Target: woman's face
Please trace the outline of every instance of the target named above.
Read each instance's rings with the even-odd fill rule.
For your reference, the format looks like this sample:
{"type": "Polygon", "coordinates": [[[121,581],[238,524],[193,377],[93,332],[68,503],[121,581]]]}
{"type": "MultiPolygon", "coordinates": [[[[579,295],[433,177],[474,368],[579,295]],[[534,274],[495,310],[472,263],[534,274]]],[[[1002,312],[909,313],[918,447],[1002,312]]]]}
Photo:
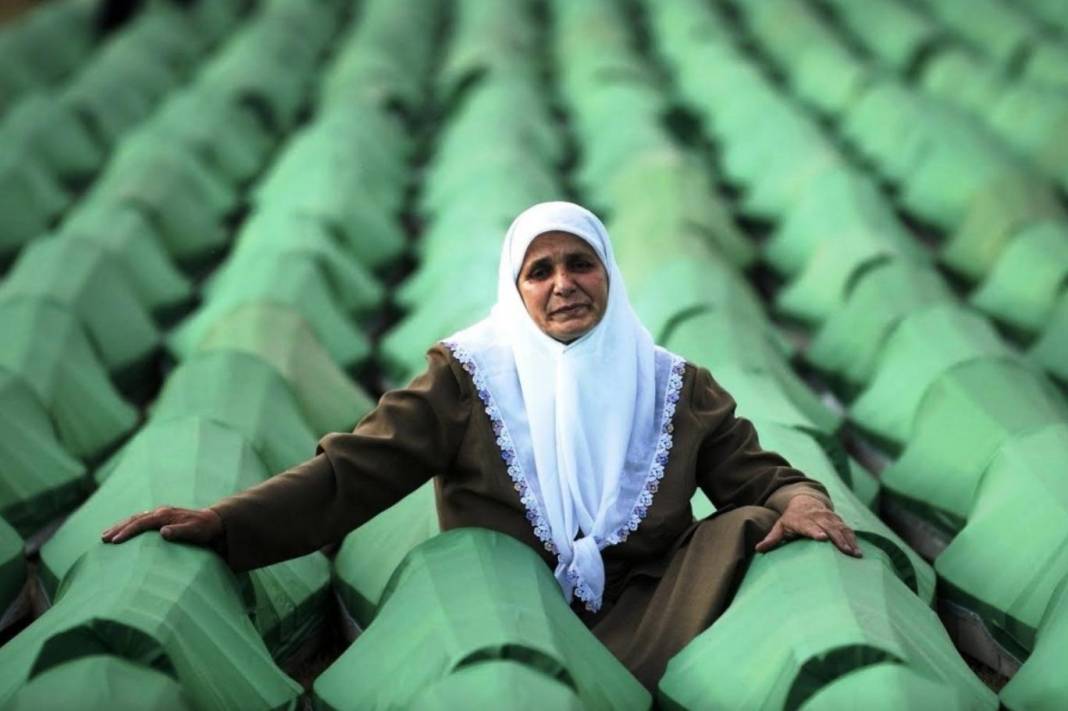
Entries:
{"type": "Polygon", "coordinates": [[[534,239],[528,248],[518,277],[517,287],[526,309],[538,327],[545,333],[556,340],[568,343],[580,337],[597,325],[604,316],[608,295],[608,282],[606,270],[593,249],[583,240],[566,232],[547,232],[534,239]]]}

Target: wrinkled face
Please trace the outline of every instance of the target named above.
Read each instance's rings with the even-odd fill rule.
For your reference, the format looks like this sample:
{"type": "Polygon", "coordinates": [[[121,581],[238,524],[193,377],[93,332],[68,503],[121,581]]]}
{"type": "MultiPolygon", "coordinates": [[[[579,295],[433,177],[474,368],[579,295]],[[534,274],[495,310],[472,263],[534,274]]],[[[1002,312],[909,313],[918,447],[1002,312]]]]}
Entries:
{"type": "Polygon", "coordinates": [[[598,324],[604,315],[608,296],[608,280],[605,268],[593,249],[583,240],[566,232],[547,232],[534,239],[528,248],[517,281],[517,287],[526,309],[538,327],[545,333],[556,340],[568,343],[582,336],[598,324]]]}

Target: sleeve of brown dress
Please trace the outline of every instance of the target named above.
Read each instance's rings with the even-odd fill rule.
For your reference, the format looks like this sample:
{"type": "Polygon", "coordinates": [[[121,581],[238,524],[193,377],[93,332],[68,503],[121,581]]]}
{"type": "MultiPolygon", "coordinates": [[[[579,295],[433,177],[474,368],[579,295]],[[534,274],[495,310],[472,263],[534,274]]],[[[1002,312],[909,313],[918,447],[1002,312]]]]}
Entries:
{"type": "Polygon", "coordinates": [[[833,506],[823,486],[792,467],[781,455],[761,448],[755,428],[749,420],[735,416],[736,403],[729,393],[716,382],[707,369],[697,368],[694,379],[692,403],[696,417],[707,424],[707,434],[698,454],[697,469],[697,483],[716,507],[755,505],[768,507],[782,513],[790,499],[799,494],[806,494],[821,499],[829,507],[833,506]]]}
{"type": "Polygon", "coordinates": [[[360,422],[352,433],[331,433],[320,440],[315,457],[236,495],[225,498],[211,507],[223,519],[224,539],[219,547],[233,570],[241,571],[304,555],[337,540],[407,495],[436,474],[446,472],[459,447],[467,425],[470,399],[461,393],[458,377],[443,350],[438,346],[428,353],[428,369],[407,387],[385,393],[377,407],[360,422]]]}

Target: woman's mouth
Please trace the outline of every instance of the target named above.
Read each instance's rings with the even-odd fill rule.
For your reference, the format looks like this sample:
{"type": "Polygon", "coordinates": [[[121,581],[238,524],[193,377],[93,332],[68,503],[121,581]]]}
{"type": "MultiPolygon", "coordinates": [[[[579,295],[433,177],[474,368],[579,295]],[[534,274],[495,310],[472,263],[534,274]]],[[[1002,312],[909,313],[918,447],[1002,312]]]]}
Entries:
{"type": "Polygon", "coordinates": [[[589,304],[574,304],[556,309],[549,315],[556,316],[570,316],[575,315],[589,308],[589,304]]]}

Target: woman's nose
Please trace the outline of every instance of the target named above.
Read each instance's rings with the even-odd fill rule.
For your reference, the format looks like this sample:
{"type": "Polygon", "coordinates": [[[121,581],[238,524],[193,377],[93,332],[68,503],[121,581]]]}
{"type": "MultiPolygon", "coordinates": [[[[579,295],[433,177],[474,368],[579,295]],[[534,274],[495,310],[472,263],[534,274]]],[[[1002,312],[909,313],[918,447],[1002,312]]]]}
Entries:
{"type": "Polygon", "coordinates": [[[570,293],[575,289],[575,284],[570,274],[563,270],[561,270],[556,273],[554,280],[554,291],[562,296],[570,293]]]}

